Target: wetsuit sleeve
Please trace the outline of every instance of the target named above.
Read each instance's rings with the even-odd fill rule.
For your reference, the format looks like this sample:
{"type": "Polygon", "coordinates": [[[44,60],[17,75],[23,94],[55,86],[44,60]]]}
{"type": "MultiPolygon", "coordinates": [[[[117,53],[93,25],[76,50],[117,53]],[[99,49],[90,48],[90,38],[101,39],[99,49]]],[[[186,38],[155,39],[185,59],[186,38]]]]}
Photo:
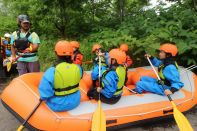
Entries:
{"type": "Polygon", "coordinates": [[[162,63],[160,60],[155,57],[150,59],[153,65],[157,67],[162,63]]]}
{"type": "Polygon", "coordinates": [[[54,85],[54,81],[55,67],[52,67],[48,69],[44,74],[39,85],[39,89],[40,97],[42,100],[45,100],[53,96],[54,96],[54,89],[53,91],[54,85]]]}
{"type": "Polygon", "coordinates": [[[91,73],[91,77],[93,81],[94,80],[98,79],[98,77],[99,71],[98,73],[99,69],[99,67],[96,63],[96,65],[94,65],[94,67],[91,73]]]}
{"type": "Polygon", "coordinates": [[[185,85],[180,81],[180,75],[177,69],[174,65],[169,65],[165,67],[163,71],[164,77],[169,81],[171,85],[171,89],[170,90],[172,89],[172,92],[174,92],[178,90],[185,85]],[[174,88],[176,89],[173,89],[174,88]]]}
{"type": "Polygon", "coordinates": [[[101,92],[105,97],[109,98],[113,97],[113,96],[116,91],[118,87],[117,88],[118,78],[115,72],[116,71],[111,71],[103,78],[102,79],[103,84],[104,82],[104,87],[102,91],[101,92]]]}
{"type": "Polygon", "coordinates": [[[108,62],[109,57],[109,53],[107,52],[105,52],[105,56],[104,57],[106,65],[110,64],[108,62]]]}

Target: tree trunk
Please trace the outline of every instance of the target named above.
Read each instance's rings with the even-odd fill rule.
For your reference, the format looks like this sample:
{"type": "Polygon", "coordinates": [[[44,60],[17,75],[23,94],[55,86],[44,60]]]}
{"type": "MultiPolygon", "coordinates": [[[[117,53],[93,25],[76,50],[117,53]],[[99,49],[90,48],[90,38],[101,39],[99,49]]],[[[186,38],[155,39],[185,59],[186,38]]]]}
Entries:
{"type": "Polygon", "coordinates": [[[94,20],[95,14],[95,9],[94,0],[91,0],[91,6],[92,18],[92,24],[94,24],[94,22],[95,18],[94,20]]]}
{"type": "Polygon", "coordinates": [[[196,0],[192,0],[193,4],[193,7],[196,12],[197,12],[196,0]]]}
{"type": "Polygon", "coordinates": [[[124,6],[125,0],[118,0],[119,9],[119,13],[120,21],[121,23],[124,19],[124,6]]]}
{"type": "Polygon", "coordinates": [[[66,23],[66,18],[67,18],[65,10],[66,4],[64,0],[60,0],[59,5],[61,17],[60,23],[58,24],[60,24],[59,27],[59,31],[61,32],[62,38],[66,38],[66,30],[65,32],[66,28],[66,25],[65,27],[66,23]]]}
{"type": "Polygon", "coordinates": [[[58,29],[61,34],[62,38],[66,38],[65,26],[63,25],[58,25],[61,23],[54,23],[56,28],[58,29]]]}

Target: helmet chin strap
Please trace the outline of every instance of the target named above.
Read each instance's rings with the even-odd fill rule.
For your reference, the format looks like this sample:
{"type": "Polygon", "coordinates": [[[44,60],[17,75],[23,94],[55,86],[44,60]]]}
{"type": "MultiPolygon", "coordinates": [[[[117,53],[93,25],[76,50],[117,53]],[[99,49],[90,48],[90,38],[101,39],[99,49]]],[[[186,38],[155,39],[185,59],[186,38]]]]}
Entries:
{"type": "Polygon", "coordinates": [[[166,53],[166,58],[168,58],[172,57],[172,54],[170,53],[166,53]]]}

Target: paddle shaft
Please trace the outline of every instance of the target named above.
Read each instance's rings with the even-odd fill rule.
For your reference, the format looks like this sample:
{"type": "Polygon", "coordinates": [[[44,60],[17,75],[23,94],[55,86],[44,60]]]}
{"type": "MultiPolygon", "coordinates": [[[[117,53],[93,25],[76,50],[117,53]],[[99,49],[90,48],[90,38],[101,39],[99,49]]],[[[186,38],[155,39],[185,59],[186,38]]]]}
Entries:
{"type": "MultiPolygon", "coordinates": [[[[101,56],[99,56],[99,88],[101,88],[101,82],[102,84],[101,79],[102,79],[101,76],[102,78],[101,73],[101,56]]],[[[99,93],[99,101],[100,99],[100,91],[99,93]]]]}
{"type": "Polygon", "coordinates": [[[33,110],[22,124],[19,128],[21,128],[16,131],[21,131],[22,130],[24,126],[35,112],[38,108],[42,102],[41,98],[39,101],[39,102],[33,110]]]}
{"type": "Polygon", "coordinates": [[[15,61],[16,61],[21,57],[24,55],[19,55],[21,56],[16,57],[15,61]]]}
{"type": "MultiPolygon", "coordinates": [[[[94,131],[106,131],[106,120],[105,115],[102,109],[101,104],[100,96],[100,92],[98,92],[99,94],[98,106],[96,110],[93,115],[92,121],[92,125],[91,130],[94,131]]],[[[102,78],[101,69],[101,58],[99,55],[99,88],[102,88],[100,87],[101,85],[101,76],[102,78]]]]}
{"type": "Polygon", "coordinates": [[[12,63],[11,64],[18,60],[19,58],[23,56],[24,55],[21,55],[17,57],[15,57],[17,58],[13,61],[8,60],[12,63]]]}
{"type": "Polygon", "coordinates": [[[137,92],[131,89],[126,86],[123,86],[126,88],[131,92],[135,94],[139,94],[137,92]]]}
{"type": "MultiPolygon", "coordinates": [[[[158,80],[162,80],[161,79],[158,74],[153,65],[148,56],[147,59],[152,68],[158,79],[158,80]]],[[[168,99],[171,101],[173,101],[171,97],[169,96],[171,95],[167,95],[168,99]]],[[[162,87],[165,91],[164,85],[162,83],[162,87]]]]}
{"type": "Polygon", "coordinates": [[[25,51],[23,51],[23,54],[18,56],[19,57],[16,57],[15,61],[12,61],[12,63],[16,61],[21,57],[25,55],[25,54],[29,52],[25,51]]]}
{"type": "Polygon", "coordinates": [[[92,64],[93,63],[91,59],[90,61],[85,61],[82,63],[87,64],[92,64]]]}
{"type": "Polygon", "coordinates": [[[23,56],[24,55],[22,55],[18,56],[15,60],[15,61],[11,61],[7,63],[7,72],[9,72],[13,63],[18,60],[19,58],[23,56]]]}

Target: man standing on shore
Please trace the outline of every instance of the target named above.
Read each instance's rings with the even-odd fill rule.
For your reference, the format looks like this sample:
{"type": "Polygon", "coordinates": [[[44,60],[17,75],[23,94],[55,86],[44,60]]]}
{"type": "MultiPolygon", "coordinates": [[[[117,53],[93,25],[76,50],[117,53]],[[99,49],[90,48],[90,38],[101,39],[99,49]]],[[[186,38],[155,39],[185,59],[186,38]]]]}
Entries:
{"type": "Polygon", "coordinates": [[[30,23],[29,19],[27,15],[22,15],[24,16],[19,19],[20,29],[14,32],[13,31],[11,42],[11,44],[12,60],[15,61],[17,60],[16,54],[17,55],[21,58],[18,59],[17,65],[17,69],[20,75],[31,72],[39,72],[40,70],[40,65],[39,63],[37,53],[36,55],[40,42],[40,40],[38,36],[35,32],[30,32],[30,23]]]}

